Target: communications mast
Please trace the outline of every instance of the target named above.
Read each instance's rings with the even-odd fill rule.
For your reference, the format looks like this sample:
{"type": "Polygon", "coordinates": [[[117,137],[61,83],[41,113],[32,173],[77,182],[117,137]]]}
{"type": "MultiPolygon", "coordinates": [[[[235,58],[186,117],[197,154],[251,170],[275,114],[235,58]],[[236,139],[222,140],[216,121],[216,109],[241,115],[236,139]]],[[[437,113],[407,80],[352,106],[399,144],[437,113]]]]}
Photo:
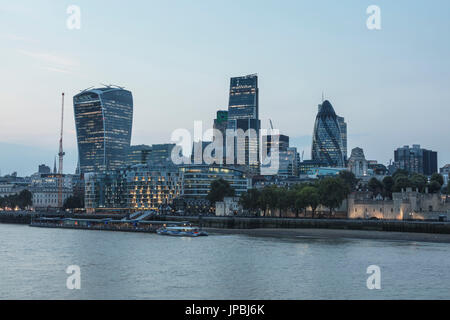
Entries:
{"type": "Polygon", "coordinates": [[[59,159],[58,178],[58,207],[61,208],[63,207],[63,158],[65,154],[63,150],[63,132],[64,110],[64,93],[62,93],[62,102],[61,123],[61,127],[59,145],[59,151],[58,155],[59,159]]]}

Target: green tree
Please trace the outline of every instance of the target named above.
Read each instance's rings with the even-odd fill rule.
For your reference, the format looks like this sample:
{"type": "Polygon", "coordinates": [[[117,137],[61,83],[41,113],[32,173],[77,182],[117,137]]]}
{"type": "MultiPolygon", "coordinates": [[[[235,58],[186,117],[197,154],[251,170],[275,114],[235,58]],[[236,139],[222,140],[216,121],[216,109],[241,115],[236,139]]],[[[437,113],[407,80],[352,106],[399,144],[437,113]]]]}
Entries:
{"type": "Polygon", "coordinates": [[[250,211],[250,212],[255,213],[260,207],[260,198],[261,192],[257,189],[251,189],[246,192],[242,194],[240,199],[239,201],[243,208],[250,211]]]}
{"type": "Polygon", "coordinates": [[[383,182],[383,192],[385,197],[387,197],[392,198],[392,194],[394,186],[394,180],[391,176],[387,176],[383,179],[382,184],[383,182]]]}
{"type": "Polygon", "coordinates": [[[327,207],[330,211],[330,216],[336,208],[338,208],[347,197],[350,191],[347,185],[341,178],[337,177],[330,177],[324,179],[319,182],[319,187],[320,203],[327,207]]]}
{"type": "Polygon", "coordinates": [[[352,172],[345,170],[339,172],[339,177],[344,180],[348,187],[349,187],[350,191],[355,191],[359,180],[356,177],[352,172]]]}
{"type": "Polygon", "coordinates": [[[435,181],[431,181],[428,185],[428,189],[430,193],[439,193],[441,189],[441,184],[440,186],[439,182],[435,181]]]}
{"type": "Polygon", "coordinates": [[[295,212],[297,219],[299,215],[299,211],[302,209],[297,208],[296,204],[297,198],[298,200],[298,195],[301,189],[297,186],[293,186],[293,187],[287,190],[287,198],[288,206],[291,211],[295,211],[295,212]]]}
{"type": "Polygon", "coordinates": [[[283,217],[283,215],[290,206],[288,194],[288,189],[286,188],[277,188],[276,192],[277,202],[277,207],[279,210],[280,211],[279,214],[280,217],[283,217]]]}
{"type": "Polygon", "coordinates": [[[273,210],[277,208],[278,203],[276,191],[277,187],[275,186],[267,186],[261,191],[260,202],[260,203],[264,213],[263,215],[266,216],[266,213],[267,209],[273,210]]]}
{"type": "Polygon", "coordinates": [[[320,196],[318,188],[314,186],[306,186],[299,192],[299,196],[300,204],[304,205],[304,210],[305,208],[310,207],[312,211],[312,218],[314,218],[316,210],[320,203],[320,196]]]}
{"type": "Polygon", "coordinates": [[[63,206],[63,209],[73,209],[84,208],[84,200],[82,197],[76,196],[72,196],[65,199],[63,206]]]}
{"type": "Polygon", "coordinates": [[[430,181],[430,183],[434,181],[435,181],[440,184],[441,188],[444,184],[444,179],[442,175],[437,173],[435,173],[431,176],[430,181]]]}
{"type": "Polygon", "coordinates": [[[413,188],[417,188],[419,191],[420,192],[424,192],[425,188],[427,185],[427,179],[424,175],[418,174],[414,174],[411,178],[411,185],[413,188]]]}
{"type": "Polygon", "coordinates": [[[393,175],[392,176],[392,177],[395,181],[397,177],[400,176],[404,176],[408,177],[409,176],[409,172],[407,170],[403,169],[397,169],[393,175]]]}
{"type": "Polygon", "coordinates": [[[232,197],[235,195],[235,191],[231,186],[228,181],[227,181],[223,179],[219,179],[212,182],[210,191],[207,196],[207,199],[212,203],[210,204],[214,204],[219,201],[223,201],[224,197],[232,197]]]}
{"type": "Polygon", "coordinates": [[[18,204],[17,204],[21,209],[25,209],[27,207],[32,205],[32,194],[31,192],[27,190],[24,190],[20,192],[18,196],[18,204]]]}
{"type": "Polygon", "coordinates": [[[403,189],[409,188],[412,187],[412,183],[410,179],[406,176],[402,175],[397,175],[394,179],[395,183],[394,184],[394,192],[399,192],[403,189]]]}
{"type": "Polygon", "coordinates": [[[369,191],[373,193],[375,195],[377,195],[381,193],[383,189],[383,184],[377,179],[373,177],[373,178],[370,179],[368,183],[368,187],[369,191]]]}

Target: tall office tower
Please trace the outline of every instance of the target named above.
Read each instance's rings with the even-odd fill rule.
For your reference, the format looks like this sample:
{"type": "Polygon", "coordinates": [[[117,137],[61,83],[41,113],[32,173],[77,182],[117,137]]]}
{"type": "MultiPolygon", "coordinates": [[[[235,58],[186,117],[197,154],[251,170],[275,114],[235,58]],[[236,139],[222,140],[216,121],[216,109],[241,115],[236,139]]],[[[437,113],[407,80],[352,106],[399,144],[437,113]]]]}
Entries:
{"type": "Polygon", "coordinates": [[[314,128],[312,146],[312,160],[325,163],[331,167],[344,167],[345,164],[344,157],[342,137],[338,120],[335,112],[331,104],[327,99],[318,107],[320,108],[316,117],[314,128]]]}
{"type": "Polygon", "coordinates": [[[407,144],[405,147],[399,148],[394,151],[394,165],[396,169],[402,169],[406,170],[411,173],[417,173],[427,175],[429,176],[433,174],[438,172],[437,167],[437,152],[420,148],[420,145],[413,145],[411,149],[407,144]]]}
{"type": "Polygon", "coordinates": [[[234,136],[234,164],[239,166],[242,165],[243,169],[251,174],[258,174],[260,163],[260,150],[259,139],[261,123],[259,119],[258,84],[258,78],[256,74],[231,78],[230,83],[230,90],[228,114],[228,120],[227,129],[236,132],[240,129],[250,134],[245,135],[244,140],[234,136]],[[239,161],[243,157],[243,161],[239,161]]]}
{"type": "Polygon", "coordinates": [[[171,159],[172,153],[172,151],[175,146],[175,144],[154,144],[151,146],[152,150],[150,154],[148,162],[150,166],[169,166],[173,165],[172,158],[171,159]]]}
{"type": "Polygon", "coordinates": [[[214,119],[214,123],[213,128],[220,131],[224,139],[226,133],[228,117],[228,111],[224,110],[218,110],[217,112],[216,119],[214,119]]]}
{"type": "Polygon", "coordinates": [[[107,86],[103,88],[87,89],[74,96],[73,100],[75,120],[77,135],[80,170],[82,174],[89,172],[99,172],[107,170],[113,170],[125,164],[127,159],[130,145],[132,127],[133,107],[133,100],[131,92],[118,87],[107,86]]]}
{"type": "Polygon", "coordinates": [[[228,120],[228,111],[224,110],[218,110],[217,113],[216,119],[214,119],[213,129],[220,131],[221,136],[220,136],[215,132],[214,131],[213,141],[217,143],[221,143],[222,147],[222,159],[223,157],[222,164],[226,163],[225,162],[226,152],[226,132],[228,120]]]}
{"type": "Polygon", "coordinates": [[[348,159],[347,156],[347,124],[345,121],[344,117],[337,116],[338,123],[340,128],[342,143],[344,159],[345,163],[348,159]]]}
{"type": "Polygon", "coordinates": [[[289,136],[288,136],[280,134],[276,135],[266,135],[262,136],[262,152],[263,156],[268,155],[270,154],[272,149],[278,148],[279,152],[286,151],[288,150],[289,146],[289,136]]]}
{"type": "Polygon", "coordinates": [[[152,150],[152,147],[147,145],[134,145],[130,147],[128,155],[127,164],[131,165],[140,164],[147,164],[147,163],[150,159],[151,154],[152,150]]]}

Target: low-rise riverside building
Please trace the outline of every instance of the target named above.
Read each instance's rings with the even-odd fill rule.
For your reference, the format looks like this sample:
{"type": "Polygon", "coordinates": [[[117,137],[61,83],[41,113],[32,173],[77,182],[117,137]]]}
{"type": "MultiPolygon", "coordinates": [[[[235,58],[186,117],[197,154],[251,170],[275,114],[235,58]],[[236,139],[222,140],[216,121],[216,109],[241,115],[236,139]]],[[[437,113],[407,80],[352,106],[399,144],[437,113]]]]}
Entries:
{"type": "Polygon", "coordinates": [[[403,220],[436,220],[441,216],[445,216],[450,220],[450,202],[439,194],[420,193],[409,188],[401,192],[393,193],[392,199],[383,199],[382,197],[374,198],[370,192],[357,192],[350,195],[348,199],[348,218],[353,219],[368,219],[403,220]]]}
{"type": "Polygon", "coordinates": [[[159,210],[163,206],[170,205],[180,194],[181,187],[180,182],[180,177],[178,168],[174,166],[159,166],[135,165],[133,166],[125,167],[112,171],[100,173],[89,173],[85,175],[85,206],[88,211],[92,211],[99,208],[138,210],[159,210]]]}
{"type": "Polygon", "coordinates": [[[235,191],[235,195],[239,197],[243,193],[247,191],[251,186],[250,179],[244,171],[235,168],[216,165],[188,165],[180,167],[180,171],[182,179],[182,196],[185,198],[189,198],[202,199],[206,198],[211,188],[211,183],[216,180],[222,179],[228,182],[235,191]]]}
{"type": "Polygon", "coordinates": [[[216,202],[216,210],[215,212],[216,216],[233,216],[242,213],[242,206],[239,205],[239,198],[237,197],[225,197],[223,201],[219,202],[216,202]]]}
{"type": "MultiPolygon", "coordinates": [[[[37,211],[58,209],[60,207],[58,199],[59,193],[58,180],[60,179],[59,175],[55,174],[37,174],[32,176],[32,181],[29,190],[32,194],[32,207],[37,211]]],[[[73,184],[71,175],[64,175],[62,179],[62,184],[63,183],[61,196],[62,198],[62,204],[64,204],[65,200],[73,195],[73,184]]]]}

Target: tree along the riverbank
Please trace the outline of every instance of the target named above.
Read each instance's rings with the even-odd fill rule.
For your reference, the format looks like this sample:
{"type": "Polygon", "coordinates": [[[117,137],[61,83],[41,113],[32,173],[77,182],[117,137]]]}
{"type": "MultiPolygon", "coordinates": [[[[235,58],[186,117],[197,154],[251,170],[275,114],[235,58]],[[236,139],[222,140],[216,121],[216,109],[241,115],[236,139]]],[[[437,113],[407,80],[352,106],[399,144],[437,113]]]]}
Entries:
{"type": "Polygon", "coordinates": [[[226,197],[234,197],[235,195],[235,191],[231,186],[228,181],[227,181],[223,179],[217,179],[211,183],[211,186],[210,191],[207,196],[207,200],[214,204],[215,203],[219,201],[223,201],[225,196],[226,197]]]}
{"type": "Polygon", "coordinates": [[[63,209],[75,209],[84,208],[84,198],[79,196],[71,196],[65,199],[63,206],[63,209]]]}
{"type": "Polygon", "coordinates": [[[387,176],[382,180],[381,185],[375,177],[371,179],[368,184],[368,190],[372,192],[375,196],[380,194],[384,197],[392,198],[392,192],[400,192],[407,188],[412,188],[413,190],[417,190],[421,193],[425,193],[428,189],[428,193],[439,193],[442,189],[444,182],[443,176],[437,173],[433,174],[429,180],[425,175],[415,173],[411,174],[405,170],[399,169],[391,177],[387,176]]]}
{"type": "Polygon", "coordinates": [[[18,207],[19,208],[23,210],[32,205],[32,196],[31,192],[27,190],[23,190],[18,194],[2,197],[0,197],[0,208],[10,208],[14,209],[18,207]]]}
{"type": "Polygon", "coordinates": [[[240,201],[243,208],[254,214],[261,212],[263,216],[267,216],[267,211],[279,210],[279,216],[284,217],[288,211],[295,212],[297,218],[302,211],[306,215],[306,210],[310,208],[314,218],[318,206],[323,205],[329,208],[331,215],[341,205],[342,201],[346,199],[348,195],[356,186],[356,182],[349,175],[345,181],[341,176],[327,178],[313,183],[297,184],[290,188],[271,185],[261,189],[251,189],[247,192],[242,194],[240,201]]]}

